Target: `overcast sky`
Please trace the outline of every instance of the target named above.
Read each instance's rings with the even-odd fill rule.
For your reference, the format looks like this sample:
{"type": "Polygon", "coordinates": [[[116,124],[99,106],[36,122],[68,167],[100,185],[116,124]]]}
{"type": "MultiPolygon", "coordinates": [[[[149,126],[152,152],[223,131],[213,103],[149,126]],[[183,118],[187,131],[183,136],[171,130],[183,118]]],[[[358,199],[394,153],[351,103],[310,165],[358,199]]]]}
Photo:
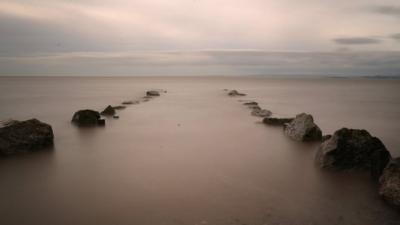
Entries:
{"type": "Polygon", "coordinates": [[[400,0],[394,0],[238,0],[60,0],[0,0],[0,75],[215,75],[272,75],[276,74],[329,75],[400,75],[400,0]]]}

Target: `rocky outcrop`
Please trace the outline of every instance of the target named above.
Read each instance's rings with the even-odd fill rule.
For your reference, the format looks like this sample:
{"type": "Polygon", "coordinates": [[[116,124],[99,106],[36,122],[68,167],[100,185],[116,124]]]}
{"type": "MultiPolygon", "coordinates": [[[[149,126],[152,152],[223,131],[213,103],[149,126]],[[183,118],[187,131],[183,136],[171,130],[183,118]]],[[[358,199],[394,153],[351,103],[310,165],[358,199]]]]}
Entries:
{"type": "Polygon", "coordinates": [[[246,96],[246,94],[238,92],[237,90],[232,90],[228,92],[228,95],[233,97],[236,96],[246,96]]]}
{"type": "Polygon", "coordinates": [[[380,183],[379,194],[383,197],[385,201],[391,204],[400,208],[400,157],[395,159],[394,159],[388,164],[384,170],[382,175],[380,178],[380,183]]]}
{"type": "Polygon", "coordinates": [[[146,94],[146,96],[152,96],[150,97],[156,96],[160,96],[160,93],[158,91],[152,90],[151,91],[147,91],[146,94]]]}
{"type": "Polygon", "coordinates": [[[331,137],[322,143],[319,148],[316,157],[316,162],[323,168],[332,168],[342,170],[354,169],[361,170],[369,170],[373,176],[373,177],[378,178],[387,164],[391,160],[391,155],[381,141],[377,138],[372,136],[365,130],[342,128],[334,133],[331,137]]]}
{"type": "Polygon", "coordinates": [[[116,112],[114,108],[110,105],[106,107],[101,113],[101,115],[110,116],[112,116],[116,114],[116,112]]]}
{"type": "Polygon", "coordinates": [[[320,129],[314,122],[312,115],[304,113],[301,113],[296,116],[290,123],[285,124],[284,128],[284,132],[286,135],[294,140],[299,141],[305,142],[308,141],[320,141],[322,137],[322,133],[320,129]]]}
{"type": "Polygon", "coordinates": [[[267,117],[263,119],[263,123],[270,125],[277,126],[281,126],[287,123],[290,123],[295,118],[279,118],[271,117],[267,117]]]}
{"type": "Polygon", "coordinates": [[[251,113],[251,115],[259,117],[268,117],[272,115],[272,112],[268,110],[264,109],[253,109],[251,113]]]}
{"type": "Polygon", "coordinates": [[[105,120],[101,119],[100,118],[100,113],[96,111],[88,109],[84,109],[86,110],[80,110],[74,113],[73,117],[71,122],[79,126],[94,126],[98,125],[102,126],[105,125],[105,120]]]}
{"type": "Polygon", "coordinates": [[[32,151],[39,150],[53,145],[54,134],[51,126],[36,119],[31,119],[24,121],[14,121],[10,124],[0,128],[0,155],[12,155],[14,154],[32,151]]]}

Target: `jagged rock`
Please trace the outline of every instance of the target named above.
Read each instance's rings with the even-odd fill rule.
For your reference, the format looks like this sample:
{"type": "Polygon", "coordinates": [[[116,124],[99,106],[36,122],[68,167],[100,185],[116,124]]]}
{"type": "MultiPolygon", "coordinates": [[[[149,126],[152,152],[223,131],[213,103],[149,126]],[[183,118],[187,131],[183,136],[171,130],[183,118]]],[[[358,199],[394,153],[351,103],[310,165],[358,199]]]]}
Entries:
{"type": "Polygon", "coordinates": [[[106,107],[101,113],[101,115],[110,116],[116,115],[115,114],[116,112],[114,108],[110,105],[106,107]]]}
{"type": "Polygon", "coordinates": [[[384,199],[386,201],[391,204],[400,208],[400,157],[398,157],[389,162],[383,171],[383,173],[381,177],[380,178],[380,184],[379,193],[384,199]]]}
{"type": "Polygon", "coordinates": [[[322,133],[320,129],[314,122],[312,115],[301,113],[296,116],[291,122],[284,125],[284,133],[288,136],[294,140],[299,141],[320,141],[322,137],[322,133]]]}
{"type": "Polygon", "coordinates": [[[365,130],[342,128],[334,133],[331,138],[328,139],[321,144],[316,155],[316,162],[323,168],[332,168],[340,170],[356,169],[359,170],[369,170],[374,178],[378,178],[387,164],[391,160],[391,155],[381,141],[377,138],[372,136],[365,130]]]}
{"type": "Polygon", "coordinates": [[[13,121],[13,123],[6,125],[0,129],[0,155],[12,155],[14,154],[32,151],[39,150],[53,145],[54,134],[51,126],[36,119],[32,119],[24,121],[13,121]]]}
{"type": "Polygon", "coordinates": [[[113,106],[112,108],[116,110],[121,110],[126,108],[126,106],[118,105],[120,106],[113,106]]]}
{"type": "Polygon", "coordinates": [[[88,109],[84,109],[86,110],[80,110],[74,113],[73,117],[71,122],[79,126],[90,126],[101,125],[105,125],[105,121],[101,119],[100,118],[100,113],[96,111],[88,109]]]}
{"type": "Polygon", "coordinates": [[[251,113],[251,115],[261,117],[268,117],[272,115],[272,112],[268,110],[264,109],[253,109],[251,113]]]}
{"type": "Polygon", "coordinates": [[[295,118],[279,118],[267,117],[263,119],[263,123],[270,125],[279,126],[277,125],[281,126],[285,124],[286,123],[290,123],[295,118]]]}
{"type": "Polygon", "coordinates": [[[153,91],[148,91],[146,92],[146,96],[160,96],[160,93],[158,91],[152,90],[153,91]]]}
{"type": "Polygon", "coordinates": [[[240,93],[236,90],[232,90],[228,92],[228,95],[231,96],[246,96],[246,94],[242,93],[240,93]]]}

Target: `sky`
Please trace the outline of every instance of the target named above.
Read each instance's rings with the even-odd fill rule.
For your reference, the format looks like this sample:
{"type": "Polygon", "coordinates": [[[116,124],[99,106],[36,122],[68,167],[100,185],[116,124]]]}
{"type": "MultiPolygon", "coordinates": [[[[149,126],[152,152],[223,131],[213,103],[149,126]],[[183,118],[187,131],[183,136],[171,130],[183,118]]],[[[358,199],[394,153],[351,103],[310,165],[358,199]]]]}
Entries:
{"type": "Polygon", "coordinates": [[[367,76],[371,75],[400,76],[400,0],[274,0],[92,0],[0,0],[0,75],[6,76],[23,75],[61,76],[164,75],[325,75],[348,75],[367,76]]]}

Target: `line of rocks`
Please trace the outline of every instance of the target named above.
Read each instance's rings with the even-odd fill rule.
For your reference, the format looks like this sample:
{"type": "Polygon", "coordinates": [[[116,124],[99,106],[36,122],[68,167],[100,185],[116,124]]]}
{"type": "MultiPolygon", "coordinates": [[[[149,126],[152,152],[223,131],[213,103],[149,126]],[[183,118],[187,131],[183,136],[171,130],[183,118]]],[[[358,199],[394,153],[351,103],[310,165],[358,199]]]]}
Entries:
{"type": "Polygon", "coordinates": [[[400,157],[392,159],[391,155],[379,138],[371,135],[367,130],[357,129],[342,128],[334,132],[334,135],[322,135],[322,131],[314,121],[313,115],[301,113],[292,118],[281,118],[271,117],[272,113],[268,110],[269,113],[261,114],[257,114],[262,110],[255,101],[248,101],[242,104],[253,110],[252,115],[263,117],[262,123],[274,126],[282,126],[284,134],[295,141],[304,142],[321,142],[316,154],[315,159],[316,164],[321,168],[342,171],[350,170],[369,171],[373,179],[379,181],[379,193],[383,199],[391,205],[400,209],[400,157]]]}
{"type": "MultiPolygon", "coordinates": [[[[21,153],[32,152],[45,149],[54,145],[54,135],[52,127],[48,124],[35,119],[31,119],[23,121],[9,119],[7,120],[0,121],[0,156],[6,156],[15,155],[21,153]]],[[[145,96],[140,100],[134,101],[126,101],[122,102],[122,105],[114,106],[109,105],[101,112],[89,109],[80,110],[74,113],[71,122],[79,126],[105,126],[105,119],[100,116],[119,118],[116,114],[116,110],[121,110],[126,108],[126,105],[138,104],[141,102],[146,102],[155,97],[160,95],[159,91],[151,90],[153,91],[147,91],[145,96]]]]}
{"type": "MultiPolygon", "coordinates": [[[[125,109],[129,105],[136,105],[142,102],[149,102],[152,98],[160,96],[160,90],[151,90],[146,92],[145,96],[138,100],[131,100],[123,101],[120,105],[114,106],[108,105],[103,111],[99,112],[95,110],[89,109],[80,110],[74,113],[71,122],[76,125],[81,127],[94,126],[105,126],[105,119],[101,117],[103,116],[106,118],[111,117],[115,119],[119,119],[119,115],[117,115],[117,110],[121,110],[125,109]]],[[[163,89],[162,92],[167,93],[163,89]]]]}

